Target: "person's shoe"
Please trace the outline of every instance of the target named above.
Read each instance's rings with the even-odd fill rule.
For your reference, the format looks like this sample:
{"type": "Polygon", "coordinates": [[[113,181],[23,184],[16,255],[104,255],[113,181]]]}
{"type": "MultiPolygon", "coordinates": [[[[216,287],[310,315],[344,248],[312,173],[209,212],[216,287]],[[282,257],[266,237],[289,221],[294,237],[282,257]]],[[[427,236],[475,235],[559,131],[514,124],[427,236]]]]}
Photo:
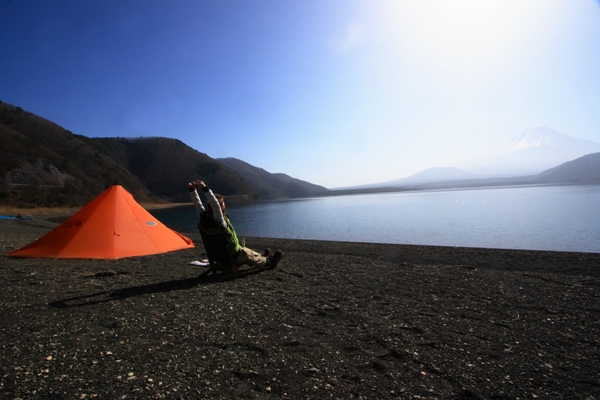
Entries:
{"type": "Polygon", "coordinates": [[[269,266],[271,268],[275,268],[282,257],[282,251],[278,249],[270,259],[269,266]]]}
{"type": "Polygon", "coordinates": [[[266,248],[264,251],[263,256],[267,258],[271,257],[272,255],[271,249],[270,248],[266,248]]]}

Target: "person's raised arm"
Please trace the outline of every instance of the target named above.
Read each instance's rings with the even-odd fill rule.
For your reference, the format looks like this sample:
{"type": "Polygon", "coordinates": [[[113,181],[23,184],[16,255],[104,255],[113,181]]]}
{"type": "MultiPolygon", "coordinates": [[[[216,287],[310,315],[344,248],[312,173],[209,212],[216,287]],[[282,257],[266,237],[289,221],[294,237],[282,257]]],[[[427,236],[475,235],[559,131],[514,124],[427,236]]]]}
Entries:
{"type": "Polygon", "coordinates": [[[204,186],[203,190],[205,193],[208,202],[212,210],[213,219],[219,223],[225,228],[227,228],[227,224],[224,218],[223,212],[219,203],[217,199],[211,190],[204,186]]]}
{"type": "MultiPolygon", "coordinates": [[[[206,196],[207,201],[212,211],[213,219],[221,225],[226,228],[227,224],[224,218],[220,205],[218,201],[211,190],[206,186],[204,182],[199,180],[200,181],[195,181],[190,184],[194,186],[194,192],[197,187],[199,187],[202,189],[206,196]]],[[[202,207],[202,211],[204,211],[204,207],[202,207]]],[[[200,201],[200,205],[202,204],[200,201]]]]}
{"type": "Polygon", "coordinates": [[[206,187],[206,186],[203,181],[197,180],[192,182],[188,183],[188,186],[191,199],[195,207],[198,214],[199,215],[205,211],[205,208],[197,192],[196,188],[201,187],[206,187]]]}

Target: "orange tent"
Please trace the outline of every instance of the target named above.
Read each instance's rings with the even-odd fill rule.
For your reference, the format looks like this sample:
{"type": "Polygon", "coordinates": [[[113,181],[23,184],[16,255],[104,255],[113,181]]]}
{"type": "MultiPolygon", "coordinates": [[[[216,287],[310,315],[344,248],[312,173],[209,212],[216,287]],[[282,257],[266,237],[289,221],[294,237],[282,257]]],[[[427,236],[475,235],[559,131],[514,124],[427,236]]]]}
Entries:
{"type": "Polygon", "coordinates": [[[149,213],[135,201],[132,195],[119,185],[113,185],[106,190],[71,217],[56,228],[36,241],[22,248],[9,253],[8,256],[17,257],[98,259],[112,259],[161,253],[194,247],[192,240],[168,228],[149,213]]]}

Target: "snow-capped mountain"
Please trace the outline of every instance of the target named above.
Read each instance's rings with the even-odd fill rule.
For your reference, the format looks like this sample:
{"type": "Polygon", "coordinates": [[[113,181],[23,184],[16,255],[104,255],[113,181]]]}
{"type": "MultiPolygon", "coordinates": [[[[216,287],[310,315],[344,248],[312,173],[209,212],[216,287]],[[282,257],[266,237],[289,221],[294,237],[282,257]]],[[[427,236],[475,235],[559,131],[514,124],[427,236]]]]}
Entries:
{"type": "Polygon", "coordinates": [[[594,144],[600,146],[600,144],[583,140],[577,139],[563,133],[560,133],[546,127],[537,127],[524,130],[507,143],[489,152],[486,156],[495,155],[504,155],[536,148],[551,148],[559,150],[580,153],[589,151],[589,144],[594,144]]]}
{"type": "Polygon", "coordinates": [[[512,140],[480,157],[457,163],[452,166],[486,177],[504,177],[530,175],[537,174],[545,170],[590,153],[600,152],[600,143],[575,138],[566,134],[557,132],[547,127],[536,127],[527,129],[515,136],[512,140]]]}

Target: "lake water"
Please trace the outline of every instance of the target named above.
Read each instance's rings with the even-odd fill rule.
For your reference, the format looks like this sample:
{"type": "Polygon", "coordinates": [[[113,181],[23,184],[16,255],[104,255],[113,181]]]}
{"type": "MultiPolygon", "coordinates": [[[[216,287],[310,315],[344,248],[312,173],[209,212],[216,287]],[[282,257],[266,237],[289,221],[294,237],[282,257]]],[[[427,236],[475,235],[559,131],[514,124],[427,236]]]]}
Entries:
{"type": "MultiPolygon", "coordinates": [[[[491,188],[462,190],[428,191],[325,197],[254,203],[227,209],[240,239],[244,236],[426,245],[589,252],[600,253],[600,185],[586,186],[550,186],[491,188]]],[[[197,217],[194,208],[190,206],[151,211],[157,218],[168,226],[180,232],[196,232],[197,217]]]]}

